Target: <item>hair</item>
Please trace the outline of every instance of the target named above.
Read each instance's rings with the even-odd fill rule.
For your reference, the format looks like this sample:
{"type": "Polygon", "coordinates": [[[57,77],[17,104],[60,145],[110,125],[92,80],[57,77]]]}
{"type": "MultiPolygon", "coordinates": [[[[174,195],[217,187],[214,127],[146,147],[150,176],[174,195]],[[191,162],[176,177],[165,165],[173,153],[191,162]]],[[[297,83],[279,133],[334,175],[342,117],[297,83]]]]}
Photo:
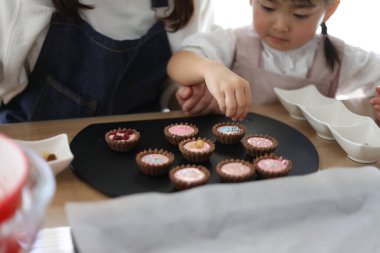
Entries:
{"type": "MultiPolygon", "coordinates": [[[[174,32],[182,28],[187,25],[193,14],[194,10],[194,5],[193,0],[174,0],[174,8],[169,16],[161,19],[163,21],[170,32],[174,32]]],[[[57,12],[64,16],[76,17],[80,17],[80,14],[82,10],[94,9],[94,6],[80,3],[79,0],[52,0],[52,1],[57,12]]]]}
{"type": "MultiPolygon", "coordinates": [[[[324,21],[321,25],[322,30],[321,33],[323,34],[325,38],[324,43],[324,53],[326,60],[327,63],[330,69],[333,70],[335,66],[336,62],[338,65],[340,62],[340,60],[338,52],[336,48],[329,38],[327,31],[327,27],[324,21]]],[[[335,2],[337,0],[325,0],[327,4],[331,4],[335,2]]]]}
{"type": "Polygon", "coordinates": [[[327,27],[325,23],[324,22],[321,24],[322,32],[323,36],[324,34],[324,53],[326,60],[327,63],[330,69],[333,70],[335,66],[336,63],[340,63],[340,60],[338,52],[335,46],[334,45],[331,41],[327,33],[327,27]]]}

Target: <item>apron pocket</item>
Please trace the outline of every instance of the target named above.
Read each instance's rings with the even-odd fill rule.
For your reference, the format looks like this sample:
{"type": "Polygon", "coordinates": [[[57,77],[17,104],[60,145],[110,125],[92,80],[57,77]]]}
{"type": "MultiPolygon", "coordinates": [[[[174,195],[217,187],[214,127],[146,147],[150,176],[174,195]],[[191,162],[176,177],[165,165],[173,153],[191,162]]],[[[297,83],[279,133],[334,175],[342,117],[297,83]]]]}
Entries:
{"type": "Polygon", "coordinates": [[[84,117],[95,116],[96,110],[98,104],[95,100],[83,97],[58,81],[52,75],[48,75],[46,79],[45,87],[37,104],[33,112],[32,120],[39,120],[54,119],[71,118],[84,117]]]}

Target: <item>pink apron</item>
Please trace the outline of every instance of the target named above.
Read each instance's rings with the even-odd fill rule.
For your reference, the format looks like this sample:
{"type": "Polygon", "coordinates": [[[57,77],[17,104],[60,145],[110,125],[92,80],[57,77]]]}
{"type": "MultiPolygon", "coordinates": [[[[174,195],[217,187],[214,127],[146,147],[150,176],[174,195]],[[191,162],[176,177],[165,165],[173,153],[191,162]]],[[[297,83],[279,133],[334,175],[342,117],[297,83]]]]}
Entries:
{"type": "MultiPolygon", "coordinates": [[[[339,78],[339,64],[336,65],[333,72],[328,66],[325,60],[323,44],[318,48],[312,67],[307,74],[306,78],[302,78],[270,72],[264,69],[262,65],[262,48],[260,39],[251,26],[247,26],[236,30],[236,46],[235,59],[231,69],[249,82],[251,87],[253,100],[253,104],[261,104],[270,103],[278,101],[276,95],[273,90],[274,87],[289,89],[296,89],[313,83],[324,96],[334,97],[337,89],[339,78]]],[[[344,46],[344,42],[336,38],[330,38],[338,50],[341,53],[344,46]]]]}

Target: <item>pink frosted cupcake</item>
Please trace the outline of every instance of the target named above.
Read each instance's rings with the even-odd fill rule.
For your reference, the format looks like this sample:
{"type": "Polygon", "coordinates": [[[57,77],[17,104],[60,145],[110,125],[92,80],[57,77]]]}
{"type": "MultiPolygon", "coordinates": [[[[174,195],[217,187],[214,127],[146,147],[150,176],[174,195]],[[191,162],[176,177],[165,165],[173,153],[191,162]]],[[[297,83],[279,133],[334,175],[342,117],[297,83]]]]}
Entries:
{"type": "Polygon", "coordinates": [[[252,134],[247,136],[243,139],[242,143],[247,153],[254,157],[263,155],[271,153],[275,151],[278,145],[278,141],[273,137],[268,135],[252,135],[252,134]]]}
{"type": "Polygon", "coordinates": [[[176,189],[182,190],[205,184],[207,183],[210,177],[210,173],[206,167],[198,165],[193,165],[187,164],[189,165],[182,165],[178,166],[171,170],[169,174],[170,178],[170,179],[174,184],[176,189]]]}
{"type": "Polygon", "coordinates": [[[171,124],[167,126],[164,128],[164,132],[165,136],[169,142],[175,145],[178,145],[182,140],[195,137],[198,134],[199,130],[195,125],[187,123],[177,123],[175,124],[171,124]]]}
{"type": "Polygon", "coordinates": [[[278,156],[272,153],[273,154],[267,154],[263,156],[259,157],[256,158],[253,163],[254,167],[260,178],[269,178],[280,177],[288,175],[292,167],[292,162],[289,160],[281,156],[278,156]]]}
{"type": "Polygon", "coordinates": [[[223,161],[222,161],[217,164],[216,169],[217,172],[223,182],[241,182],[249,180],[254,176],[255,172],[253,165],[247,161],[235,159],[228,159],[223,161]]]}
{"type": "Polygon", "coordinates": [[[160,175],[168,173],[169,170],[174,160],[174,154],[170,152],[166,151],[162,149],[159,150],[155,149],[154,150],[150,149],[138,153],[136,156],[136,161],[139,167],[142,171],[144,173],[148,175],[160,175]]]}
{"type": "Polygon", "coordinates": [[[218,123],[214,125],[212,129],[213,133],[219,142],[225,144],[233,144],[238,143],[245,134],[246,132],[246,128],[243,124],[236,122],[221,122],[223,123],[218,123]]]}
{"type": "Polygon", "coordinates": [[[137,146],[138,143],[140,138],[140,134],[137,130],[133,129],[121,128],[117,128],[119,129],[115,129],[108,131],[105,135],[105,139],[109,147],[113,150],[121,152],[125,152],[130,150],[137,146]]]}
{"type": "Polygon", "coordinates": [[[180,142],[179,145],[179,149],[182,154],[186,160],[197,163],[202,162],[209,160],[211,156],[215,149],[215,145],[211,140],[204,138],[190,138],[192,139],[187,139],[180,142]]]}

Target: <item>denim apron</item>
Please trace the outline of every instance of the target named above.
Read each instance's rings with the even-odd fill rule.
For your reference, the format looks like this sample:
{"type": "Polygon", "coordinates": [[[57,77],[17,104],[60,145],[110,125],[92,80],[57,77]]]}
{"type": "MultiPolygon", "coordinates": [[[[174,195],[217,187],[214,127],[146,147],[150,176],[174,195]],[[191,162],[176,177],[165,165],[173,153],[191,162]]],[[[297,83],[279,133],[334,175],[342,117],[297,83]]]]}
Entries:
{"type": "MultiPolygon", "coordinates": [[[[156,111],[161,110],[159,101],[163,83],[167,79],[166,66],[171,55],[171,51],[165,28],[159,20],[140,39],[121,41],[114,40],[97,32],[87,23],[82,19],[61,16],[57,13],[53,13],[49,29],[40,54],[34,69],[30,75],[28,84],[25,90],[0,109],[0,123],[70,118],[156,111]]],[[[152,1],[152,7],[161,6],[168,1],[152,1]]]]}

